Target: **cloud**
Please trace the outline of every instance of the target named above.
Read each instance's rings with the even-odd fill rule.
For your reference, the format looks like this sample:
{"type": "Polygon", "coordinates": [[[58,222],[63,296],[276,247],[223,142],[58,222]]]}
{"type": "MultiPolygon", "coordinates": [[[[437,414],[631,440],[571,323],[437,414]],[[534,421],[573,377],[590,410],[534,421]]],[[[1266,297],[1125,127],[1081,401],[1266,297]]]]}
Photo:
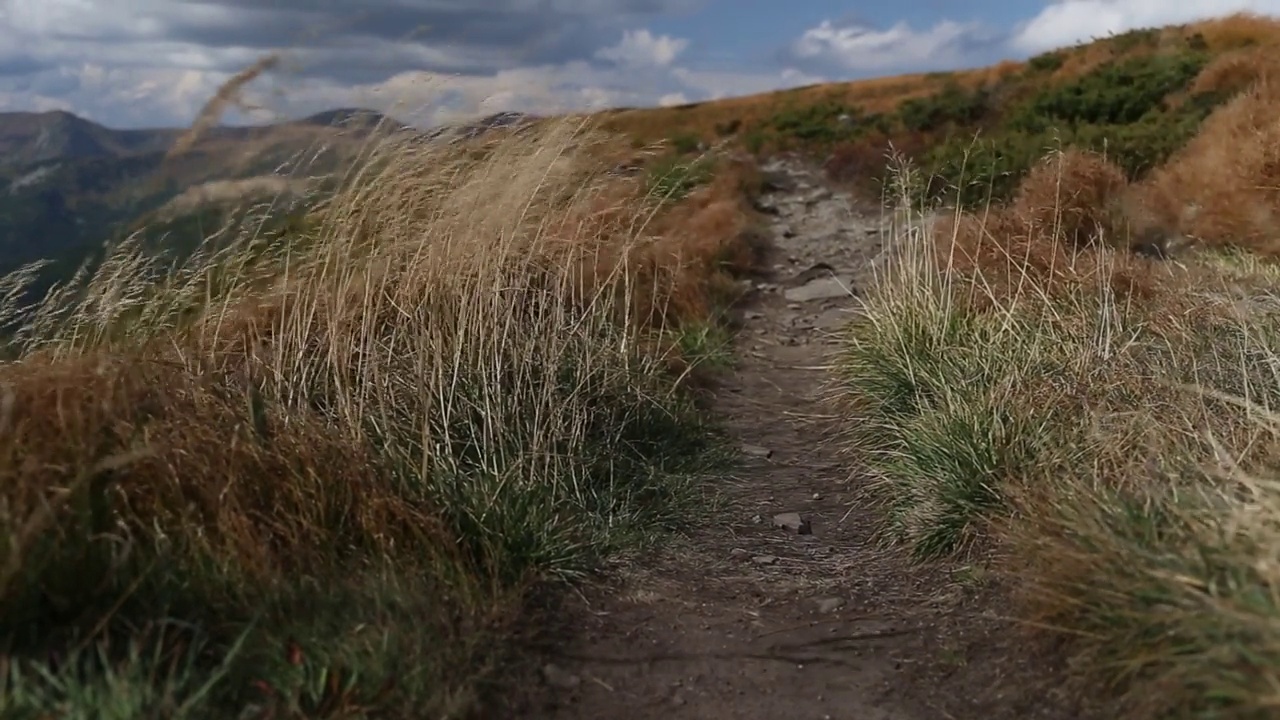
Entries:
{"type": "Polygon", "coordinates": [[[0,0],[0,110],[48,107],[52,102],[118,125],[182,124],[189,121],[208,94],[227,78],[269,52],[284,51],[283,70],[250,86],[260,102],[274,105],[286,113],[324,109],[325,99],[353,101],[361,96],[403,86],[402,75],[450,88],[448,104],[475,97],[480,86],[500,95],[489,105],[528,102],[539,108],[560,103],[599,103],[618,96],[647,104],[683,88],[668,72],[689,42],[639,28],[659,14],[695,9],[707,0],[365,0],[360,3],[322,3],[315,0],[201,0],[0,0]],[[601,48],[601,37],[622,38],[614,46],[601,48]]]}
{"type": "Polygon", "coordinates": [[[635,31],[627,30],[618,44],[598,50],[594,56],[625,66],[668,66],[688,47],[688,40],[665,35],[655,36],[646,29],[635,31]]]}
{"type": "Polygon", "coordinates": [[[1280,15],[1280,0],[1137,0],[1060,0],[1049,5],[1017,29],[1009,41],[1009,47],[1021,54],[1033,54],[1139,28],[1180,24],[1247,11],[1268,15],[1280,15]]]}
{"type": "Polygon", "coordinates": [[[980,23],[962,23],[944,20],[924,30],[916,30],[904,22],[882,30],[859,24],[839,25],[826,20],[806,31],[791,45],[791,55],[799,60],[831,66],[847,72],[896,72],[958,66],[979,47],[989,44],[994,34],[980,23]]]}

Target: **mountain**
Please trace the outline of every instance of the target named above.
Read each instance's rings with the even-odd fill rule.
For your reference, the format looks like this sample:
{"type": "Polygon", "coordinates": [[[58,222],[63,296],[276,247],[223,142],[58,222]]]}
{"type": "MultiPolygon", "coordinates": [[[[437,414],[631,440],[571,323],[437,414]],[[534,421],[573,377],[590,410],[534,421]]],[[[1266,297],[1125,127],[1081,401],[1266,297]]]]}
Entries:
{"type": "Polygon", "coordinates": [[[0,113],[0,167],[25,166],[50,161],[95,158],[117,158],[129,155],[164,151],[182,131],[172,129],[150,130],[113,130],[64,111],[38,113],[20,112],[0,113]]]}
{"type": "Polygon", "coordinates": [[[187,132],[179,128],[114,130],[67,112],[0,112],[0,276],[39,259],[55,262],[35,289],[42,290],[52,279],[64,276],[101,248],[104,242],[131,231],[159,209],[190,213],[210,204],[219,204],[280,189],[282,179],[296,169],[315,176],[331,172],[356,151],[372,128],[363,121],[386,118],[370,111],[346,109],[267,126],[211,128],[180,154],[169,156],[175,142],[187,132]]]}

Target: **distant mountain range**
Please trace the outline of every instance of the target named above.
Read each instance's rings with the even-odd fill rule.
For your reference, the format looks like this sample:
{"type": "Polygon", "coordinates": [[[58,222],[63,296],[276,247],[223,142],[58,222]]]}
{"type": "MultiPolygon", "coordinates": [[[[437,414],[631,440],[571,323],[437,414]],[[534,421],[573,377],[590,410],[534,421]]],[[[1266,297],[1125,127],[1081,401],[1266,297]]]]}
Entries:
{"type": "MultiPolygon", "coordinates": [[[[430,138],[452,129],[467,137],[533,119],[518,113],[499,113],[463,126],[419,131],[378,112],[359,108],[337,108],[296,120],[261,126],[210,128],[186,152],[168,158],[174,143],[188,131],[182,128],[114,130],[65,111],[0,113],[0,276],[42,258],[57,262],[45,280],[66,275],[110,239],[119,236],[161,211],[192,213],[242,195],[287,192],[291,168],[313,177],[333,172],[375,132],[414,132],[430,138]]],[[[191,232],[199,223],[184,225],[191,232]]]]}

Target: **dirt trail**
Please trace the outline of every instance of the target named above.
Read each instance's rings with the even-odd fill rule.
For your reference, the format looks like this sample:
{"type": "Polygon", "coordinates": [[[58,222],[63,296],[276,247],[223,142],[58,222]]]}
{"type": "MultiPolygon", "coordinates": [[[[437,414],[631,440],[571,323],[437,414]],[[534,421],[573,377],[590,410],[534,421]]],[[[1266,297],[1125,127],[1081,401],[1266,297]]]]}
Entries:
{"type": "Polygon", "coordinates": [[[928,718],[1077,718],[1081,712],[1054,696],[1053,673],[1018,644],[1018,634],[987,611],[993,596],[949,567],[919,568],[871,543],[876,514],[854,502],[858,480],[825,437],[831,421],[819,400],[834,339],[827,335],[847,323],[857,304],[850,292],[866,282],[869,263],[880,253],[885,226],[877,208],[860,212],[846,198],[823,187],[817,173],[785,158],[766,168],[778,181],[760,202],[770,211],[776,247],[775,276],[760,284],[744,307],[737,371],[718,391],[715,406],[750,457],[715,481],[729,504],[686,538],[677,539],[646,567],[628,569],[618,587],[583,600],[575,638],[543,668],[552,699],[544,712],[524,715],[572,720],[595,718],[847,718],[861,720],[914,720],[928,718]],[[798,512],[804,529],[776,527],[775,516],[798,512]]]}

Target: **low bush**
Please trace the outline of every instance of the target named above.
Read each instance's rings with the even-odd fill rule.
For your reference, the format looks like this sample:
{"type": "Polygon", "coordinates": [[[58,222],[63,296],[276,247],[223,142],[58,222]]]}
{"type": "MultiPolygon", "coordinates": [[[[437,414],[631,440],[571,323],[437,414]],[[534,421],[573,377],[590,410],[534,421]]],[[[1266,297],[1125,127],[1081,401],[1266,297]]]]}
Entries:
{"type": "Polygon", "coordinates": [[[948,82],[941,90],[927,97],[911,99],[902,103],[897,112],[898,119],[909,132],[931,132],[949,126],[969,127],[985,118],[992,110],[991,91],[984,87],[973,90],[966,89],[954,82],[948,82]]]}

